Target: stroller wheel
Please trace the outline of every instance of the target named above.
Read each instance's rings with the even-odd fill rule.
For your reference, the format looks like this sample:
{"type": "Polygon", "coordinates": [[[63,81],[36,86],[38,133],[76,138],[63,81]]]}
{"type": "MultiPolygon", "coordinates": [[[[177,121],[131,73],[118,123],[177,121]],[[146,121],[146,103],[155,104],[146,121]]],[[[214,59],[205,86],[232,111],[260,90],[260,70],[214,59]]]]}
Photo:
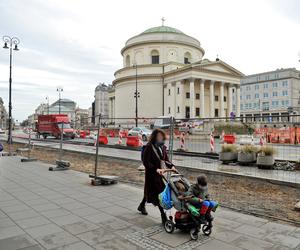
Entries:
{"type": "Polygon", "coordinates": [[[212,227],[208,225],[203,225],[202,230],[203,234],[207,236],[209,236],[210,235],[212,231],[212,227]]]}
{"type": "Polygon", "coordinates": [[[190,231],[190,236],[192,240],[198,240],[198,234],[199,232],[197,228],[192,228],[190,231]]]}
{"type": "Polygon", "coordinates": [[[166,222],[164,224],[165,231],[168,233],[172,233],[174,231],[175,227],[174,223],[170,220],[166,220],[166,222]]]}

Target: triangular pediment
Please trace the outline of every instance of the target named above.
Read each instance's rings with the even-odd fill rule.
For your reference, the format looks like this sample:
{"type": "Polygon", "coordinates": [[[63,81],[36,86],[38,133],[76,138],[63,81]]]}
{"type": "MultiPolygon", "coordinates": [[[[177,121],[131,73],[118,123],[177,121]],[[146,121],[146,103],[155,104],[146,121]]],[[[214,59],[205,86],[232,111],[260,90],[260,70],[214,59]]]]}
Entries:
{"type": "Polygon", "coordinates": [[[200,67],[203,69],[204,69],[216,72],[228,74],[232,74],[231,75],[243,77],[245,75],[239,71],[228,64],[220,60],[218,61],[212,61],[214,62],[206,61],[195,64],[196,65],[192,67],[195,68],[200,67]]]}

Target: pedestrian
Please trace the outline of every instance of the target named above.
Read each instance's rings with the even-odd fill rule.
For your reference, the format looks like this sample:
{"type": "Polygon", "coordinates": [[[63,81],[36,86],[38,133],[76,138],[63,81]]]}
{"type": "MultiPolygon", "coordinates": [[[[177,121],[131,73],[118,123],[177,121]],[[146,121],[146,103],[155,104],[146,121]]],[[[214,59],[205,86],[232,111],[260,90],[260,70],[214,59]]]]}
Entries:
{"type": "Polygon", "coordinates": [[[157,206],[161,213],[162,223],[164,223],[167,219],[163,209],[159,203],[158,195],[164,190],[165,186],[162,176],[166,171],[167,168],[176,171],[175,167],[169,160],[167,153],[166,146],[164,145],[166,137],[165,133],[160,129],[155,129],[152,133],[148,142],[143,151],[142,156],[143,165],[145,166],[145,174],[144,195],[143,199],[138,207],[138,211],[139,211],[144,215],[148,214],[145,207],[146,202],[151,203],[155,206],[157,206]]]}

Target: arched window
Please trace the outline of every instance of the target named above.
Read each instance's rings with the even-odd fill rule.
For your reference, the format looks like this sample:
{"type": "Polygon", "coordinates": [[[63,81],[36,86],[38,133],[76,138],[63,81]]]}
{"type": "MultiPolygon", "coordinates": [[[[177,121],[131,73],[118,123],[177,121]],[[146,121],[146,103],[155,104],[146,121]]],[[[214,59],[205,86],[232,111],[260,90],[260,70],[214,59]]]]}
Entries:
{"type": "Polygon", "coordinates": [[[130,57],[128,54],[126,57],[126,67],[130,67],[130,57]]]}
{"type": "Polygon", "coordinates": [[[151,53],[151,60],[152,64],[159,64],[159,52],[156,50],[152,50],[151,53]]]}
{"type": "Polygon", "coordinates": [[[191,56],[190,52],[186,52],[184,55],[184,64],[190,64],[191,62],[191,56]]]}

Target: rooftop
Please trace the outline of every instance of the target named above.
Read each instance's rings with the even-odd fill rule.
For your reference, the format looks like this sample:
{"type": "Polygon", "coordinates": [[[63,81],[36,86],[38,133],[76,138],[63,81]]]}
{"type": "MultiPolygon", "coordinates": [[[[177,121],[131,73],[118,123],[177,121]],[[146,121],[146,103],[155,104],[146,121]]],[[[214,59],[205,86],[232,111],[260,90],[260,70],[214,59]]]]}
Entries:
{"type": "Polygon", "coordinates": [[[153,27],[146,30],[142,33],[140,34],[156,33],[171,33],[184,34],[183,32],[175,28],[167,26],[156,26],[158,27],[153,27]]]}

